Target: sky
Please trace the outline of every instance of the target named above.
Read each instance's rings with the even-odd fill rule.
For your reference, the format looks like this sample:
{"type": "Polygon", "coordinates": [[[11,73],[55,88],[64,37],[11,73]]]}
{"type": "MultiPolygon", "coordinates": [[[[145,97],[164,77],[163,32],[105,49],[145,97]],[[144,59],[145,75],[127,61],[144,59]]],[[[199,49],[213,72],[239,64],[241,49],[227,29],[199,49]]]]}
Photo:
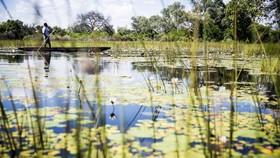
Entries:
{"type": "Polygon", "coordinates": [[[50,26],[60,26],[58,27],[66,28],[72,25],[76,19],[77,15],[82,13],[86,13],[93,10],[101,13],[107,17],[111,17],[111,23],[115,29],[118,27],[124,27],[131,28],[131,17],[136,16],[142,16],[149,17],[153,15],[161,15],[161,10],[167,7],[175,2],[179,2],[184,5],[186,11],[191,9],[191,7],[188,0],[0,0],[0,22],[3,22],[9,19],[17,20],[16,19],[23,21],[25,25],[26,24],[44,25],[43,24],[45,21],[50,26]]]}

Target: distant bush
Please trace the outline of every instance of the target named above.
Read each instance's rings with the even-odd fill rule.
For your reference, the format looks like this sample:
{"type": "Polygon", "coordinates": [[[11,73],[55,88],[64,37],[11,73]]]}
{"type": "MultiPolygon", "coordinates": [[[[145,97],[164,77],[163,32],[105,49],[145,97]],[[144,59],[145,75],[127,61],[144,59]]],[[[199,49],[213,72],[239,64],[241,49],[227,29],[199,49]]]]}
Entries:
{"type": "Polygon", "coordinates": [[[270,40],[270,42],[276,43],[277,41],[279,44],[280,40],[280,30],[272,30],[272,32],[271,30],[269,34],[270,40]]]}
{"type": "Polygon", "coordinates": [[[191,38],[191,36],[187,30],[179,29],[173,29],[168,33],[166,34],[161,36],[160,39],[162,41],[189,41],[191,38]]]}

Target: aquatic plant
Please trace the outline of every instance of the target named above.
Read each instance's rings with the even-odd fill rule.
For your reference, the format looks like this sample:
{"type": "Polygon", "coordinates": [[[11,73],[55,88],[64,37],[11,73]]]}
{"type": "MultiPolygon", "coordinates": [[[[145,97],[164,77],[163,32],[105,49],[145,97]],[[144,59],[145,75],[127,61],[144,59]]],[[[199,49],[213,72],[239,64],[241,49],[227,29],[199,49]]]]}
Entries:
{"type": "MultiPolygon", "coordinates": [[[[230,42],[207,42],[205,39],[200,43],[198,31],[200,26],[199,9],[197,7],[193,42],[160,42],[150,41],[116,42],[68,41],[54,41],[54,46],[112,46],[111,57],[104,56],[100,53],[94,53],[54,54],[59,66],[53,69],[51,64],[48,78],[42,77],[44,56],[37,54],[29,54],[24,57],[20,68],[15,64],[9,63],[10,68],[4,67],[10,60],[2,66],[0,79],[1,83],[0,104],[1,115],[0,128],[1,156],[6,157],[136,157],[220,157],[265,156],[278,157],[280,152],[279,145],[279,77],[279,58],[274,56],[273,51],[278,51],[279,46],[261,43],[247,44],[238,42],[236,35],[236,13],[234,17],[234,40],[230,42]],[[124,70],[118,65],[113,68],[117,70],[130,71],[133,75],[114,74],[107,66],[112,62],[127,63],[124,70]],[[31,96],[26,93],[21,97],[9,92],[14,88],[24,89],[31,92],[31,96]],[[82,63],[91,68],[86,72],[80,72],[78,68],[82,63]]],[[[39,44],[34,41],[0,41],[0,46],[35,46],[39,44]]]]}

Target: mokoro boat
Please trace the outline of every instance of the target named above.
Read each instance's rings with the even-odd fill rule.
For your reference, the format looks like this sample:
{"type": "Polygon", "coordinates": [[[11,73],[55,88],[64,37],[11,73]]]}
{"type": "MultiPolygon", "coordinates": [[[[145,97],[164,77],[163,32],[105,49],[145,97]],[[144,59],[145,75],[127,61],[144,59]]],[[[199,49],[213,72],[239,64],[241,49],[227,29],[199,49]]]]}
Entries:
{"type": "Polygon", "coordinates": [[[57,52],[99,52],[104,51],[110,49],[110,47],[54,47],[50,48],[46,47],[47,48],[43,47],[20,47],[17,49],[24,51],[46,51],[50,52],[48,51],[57,52]]]}

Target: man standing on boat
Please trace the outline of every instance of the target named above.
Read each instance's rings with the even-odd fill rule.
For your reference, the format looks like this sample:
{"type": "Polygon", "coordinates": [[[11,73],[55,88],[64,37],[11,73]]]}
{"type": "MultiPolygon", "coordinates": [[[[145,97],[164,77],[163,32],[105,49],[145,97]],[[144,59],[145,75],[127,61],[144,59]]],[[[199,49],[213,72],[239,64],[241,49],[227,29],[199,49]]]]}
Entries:
{"type": "Polygon", "coordinates": [[[44,23],[44,25],[42,29],[42,32],[44,36],[44,40],[45,46],[45,48],[48,43],[49,47],[50,48],[51,48],[50,37],[50,29],[48,27],[47,23],[44,23]]]}

